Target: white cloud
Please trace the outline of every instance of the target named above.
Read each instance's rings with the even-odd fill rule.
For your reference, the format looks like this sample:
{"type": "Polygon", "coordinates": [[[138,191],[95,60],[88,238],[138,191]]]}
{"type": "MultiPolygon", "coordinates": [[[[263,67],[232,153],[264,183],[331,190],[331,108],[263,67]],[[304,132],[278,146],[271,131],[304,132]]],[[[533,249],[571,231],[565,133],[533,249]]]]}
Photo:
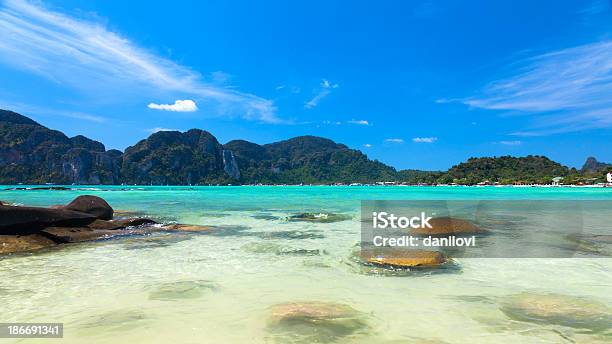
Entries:
{"type": "Polygon", "coordinates": [[[332,90],[339,88],[339,85],[336,83],[333,84],[326,79],[323,79],[320,84],[320,88],[319,88],[318,92],[312,99],[305,103],[305,107],[308,109],[311,109],[317,106],[321,100],[331,94],[332,90]]]}
{"type": "Polygon", "coordinates": [[[176,100],[174,104],[160,104],[152,103],[148,104],[148,108],[157,110],[161,110],[179,112],[194,112],[198,110],[196,103],[192,100],[176,100]]]}
{"type": "Polygon", "coordinates": [[[498,80],[486,86],[481,94],[461,101],[476,108],[508,111],[512,113],[533,116],[533,121],[529,127],[513,134],[526,136],[545,135],[598,128],[612,128],[612,41],[608,40],[556,51],[532,57],[519,63],[520,68],[514,70],[513,75],[498,80]]]}
{"type": "Polygon", "coordinates": [[[403,143],[404,141],[403,139],[397,138],[389,138],[384,140],[386,141],[384,142],[397,143],[403,143]]]}
{"type": "Polygon", "coordinates": [[[125,99],[125,93],[130,91],[135,93],[153,96],[185,94],[211,104],[211,113],[214,105],[214,115],[239,116],[247,119],[268,122],[282,122],[276,115],[276,109],[272,101],[247,93],[241,92],[204,81],[200,73],[153,53],[138,46],[123,36],[109,30],[106,26],[95,21],[77,18],[46,8],[41,5],[20,0],[5,0],[0,10],[0,62],[41,76],[59,84],[78,89],[95,96],[108,93],[118,96],[112,99],[125,99]]]}
{"type": "Polygon", "coordinates": [[[510,146],[514,146],[521,145],[522,143],[522,141],[517,140],[514,140],[510,141],[500,141],[497,143],[504,145],[510,146]]]}
{"type": "Polygon", "coordinates": [[[412,138],[412,141],[416,143],[433,143],[437,141],[439,139],[436,137],[414,137],[416,138],[412,138]]]}
{"type": "Polygon", "coordinates": [[[365,148],[371,148],[372,146],[373,145],[367,143],[363,145],[365,148]]]}
{"type": "Polygon", "coordinates": [[[361,125],[369,126],[371,124],[366,120],[351,120],[346,123],[352,124],[361,125]]]}

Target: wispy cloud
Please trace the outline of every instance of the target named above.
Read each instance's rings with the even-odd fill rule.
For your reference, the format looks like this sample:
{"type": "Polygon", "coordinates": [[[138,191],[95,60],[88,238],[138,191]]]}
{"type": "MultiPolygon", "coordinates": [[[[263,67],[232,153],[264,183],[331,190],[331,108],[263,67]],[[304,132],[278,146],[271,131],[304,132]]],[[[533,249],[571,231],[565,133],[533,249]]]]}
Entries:
{"type": "Polygon", "coordinates": [[[612,41],[603,41],[556,51],[532,57],[520,62],[513,75],[496,81],[486,86],[481,94],[461,101],[475,108],[497,110],[505,110],[509,112],[534,116],[534,121],[530,127],[514,133],[518,135],[545,135],[590,129],[612,127],[612,41]]]}
{"type": "Polygon", "coordinates": [[[351,120],[346,122],[350,124],[361,125],[368,126],[370,125],[369,121],[365,120],[351,120]]]}
{"type": "Polygon", "coordinates": [[[395,143],[403,143],[404,141],[403,139],[399,138],[389,138],[384,140],[386,141],[384,142],[395,143]]]}
{"type": "Polygon", "coordinates": [[[177,112],[194,112],[198,110],[196,103],[192,100],[176,100],[174,104],[160,104],[152,103],[148,104],[148,108],[157,110],[161,110],[177,112]]]}
{"type": "Polygon", "coordinates": [[[416,143],[433,143],[437,141],[439,139],[436,137],[414,137],[416,138],[412,138],[412,141],[416,143]]]}
{"type": "Polygon", "coordinates": [[[160,127],[156,127],[154,128],[147,129],[144,131],[146,131],[153,134],[154,133],[160,132],[163,131],[182,131],[178,129],[166,128],[160,127]]]}
{"type": "Polygon", "coordinates": [[[84,120],[99,123],[104,123],[109,121],[106,117],[93,114],[77,111],[58,110],[53,108],[37,106],[18,102],[12,102],[0,101],[0,109],[6,109],[20,113],[23,115],[32,116],[37,118],[40,117],[56,116],[74,119],[84,120]]]}
{"type": "Polygon", "coordinates": [[[372,146],[373,145],[367,143],[362,146],[366,148],[371,148],[372,146]]]}
{"type": "Polygon", "coordinates": [[[268,122],[282,122],[276,115],[276,109],[272,101],[247,93],[241,92],[205,82],[200,73],[153,53],[138,46],[120,34],[110,31],[107,27],[95,21],[77,18],[46,8],[40,5],[20,0],[5,0],[0,10],[0,62],[37,74],[60,84],[95,94],[102,88],[107,92],[135,90],[143,94],[151,94],[161,92],[184,94],[215,105],[215,115],[240,116],[247,119],[268,122]]]}
{"type": "Polygon", "coordinates": [[[605,12],[606,11],[610,9],[611,7],[609,0],[597,0],[593,1],[587,6],[579,11],[580,14],[590,15],[594,15],[605,12]]]}
{"type": "Polygon", "coordinates": [[[495,142],[502,145],[513,146],[517,146],[522,144],[522,141],[518,140],[513,140],[509,141],[503,141],[495,142]]]}
{"type": "Polygon", "coordinates": [[[332,83],[326,79],[322,79],[319,89],[317,93],[312,99],[305,103],[305,107],[308,109],[311,109],[317,106],[321,100],[331,94],[332,90],[337,88],[340,86],[336,83],[332,83]]]}

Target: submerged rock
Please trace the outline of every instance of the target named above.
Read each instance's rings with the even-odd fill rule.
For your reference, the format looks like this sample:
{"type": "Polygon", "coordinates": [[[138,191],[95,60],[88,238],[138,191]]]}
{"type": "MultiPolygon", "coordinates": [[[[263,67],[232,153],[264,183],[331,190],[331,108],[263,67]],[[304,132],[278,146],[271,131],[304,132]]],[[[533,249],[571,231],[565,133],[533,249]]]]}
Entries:
{"type": "Polygon", "coordinates": [[[247,234],[259,237],[263,239],[286,239],[291,240],[314,239],[322,239],[326,237],[319,231],[315,230],[309,230],[301,231],[280,231],[258,232],[252,232],[247,234]]]}
{"type": "Polygon", "coordinates": [[[265,253],[276,254],[284,249],[284,247],[278,244],[266,242],[251,242],[253,243],[248,243],[242,246],[241,249],[247,252],[254,253],[265,253]]]}
{"type": "Polygon", "coordinates": [[[148,317],[143,311],[134,309],[129,309],[127,310],[123,310],[113,311],[93,316],[87,319],[80,327],[83,329],[95,329],[98,334],[101,330],[106,332],[123,331],[130,331],[137,327],[143,326],[147,323],[148,317]]]}
{"type": "Polygon", "coordinates": [[[317,249],[299,249],[290,248],[286,249],[283,249],[276,253],[279,255],[300,256],[317,256],[323,254],[325,251],[317,249]]]}
{"type": "Polygon", "coordinates": [[[581,244],[596,245],[612,245],[612,235],[600,234],[576,234],[574,235],[567,235],[567,239],[573,242],[581,244]]]}
{"type": "Polygon", "coordinates": [[[488,233],[487,231],[482,229],[475,224],[467,220],[447,217],[432,218],[429,222],[432,228],[417,228],[412,230],[410,234],[417,235],[457,235],[480,234],[488,233]]]}
{"type": "Polygon", "coordinates": [[[351,307],[343,304],[327,302],[296,302],[276,305],[272,307],[268,328],[271,334],[280,342],[313,343],[328,343],[335,342],[343,338],[368,330],[368,325],[362,314],[351,307]]]}
{"type": "Polygon", "coordinates": [[[303,213],[299,214],[293,215],[286,218],[290,221],[303,221],[312,222],[329,223],[343,221],[348,220],[352,217],[346,215],[329,213],[303,213]]]}
{"type": "Polygon", "coordinates": [[[284,246],[278,244],[265,242],[255,242],[246,244],[241,247],[242,250],[253,253],[269,253],[278,255],[297,256],[316,256],[325,253],[325,250],[313,249],[305,249],[295,248],[284,246]]]}
{"type": "Polygon", "coordinates": [[[278,220],[279,218],[280,217],[269,214],[258,214],[250,216],[255,219],[264,220],[278,220]]]}
{"type": "Polygon", "coordinates": [[[190,240],[194,237],[185,233],[177,233],[169,233],[165,234],[159,233],[131,238],[123,241],[123,247],[127,250],[143,250],[160,248],[165,247],[169,247],[173,245],[185,241],[190,240]]]}
{"type": "Polygon", "coordinates": [[[65,206],[65,209],[70,210],[81,212],[93,215],[99,219],[105,220],[109,220],[113,218],[113,210],[111,206],[103,199],[99,197],[91,195],[84,195],[76,197],[72,202],[65,206]]]}
{"type": "Polygon", "coordinates": [[[214,228],[210,226],[197,225],[177,224],[169,224],[171,225],[166,225],[160,228],[163,230],[174,231],[196,232],[206,232],[210,231],[214,228]]]}
{"type": "Polygon", "coordinates": [[[583,298],[556,294],[534,294],[522,293],[510,297],[501,305],[500,310],[509,317],[514,320],[546,324],[558,325],[575,328],[582,328],[594,331],[603,331],[612,328],[612,309],[601,303],[583,298]]]}
{"type": "Polygon", "coordinates": [[[162,284],[158,286],[154,290],[149,293],[149,299],[163,301],[171,301],[183,299],[192,299],[199,298],[207,292],[213,291],[218,288],[213,282],[204,280],[195,280],[193,281],[180,281],[162,284]]]}
{"type": "Polygon", "coordinates": [[[569,241],[573,243],[570,249],[590,254],[608,256],[612,256],[612,235],[600,234],[575,234],[566,236],[569,241]]]}
{"type": "Polygon", "coordinates": [[[442,266],[447,260],[442,253],[436,251],[414,250],[402,250],[398,249],[394,250],[372,250],[364,249],[359,252],[359,256],[363,262],[377,266],[401,268],[434,268],[442,266]]]}

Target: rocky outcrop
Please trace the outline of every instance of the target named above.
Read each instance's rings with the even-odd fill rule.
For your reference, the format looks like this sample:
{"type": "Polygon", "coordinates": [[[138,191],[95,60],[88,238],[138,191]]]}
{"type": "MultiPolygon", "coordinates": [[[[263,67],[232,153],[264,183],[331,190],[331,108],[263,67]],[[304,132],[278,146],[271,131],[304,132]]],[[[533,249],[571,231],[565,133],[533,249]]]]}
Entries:
{"type": "Polygon", "coordinates": [[[229,150],[223,150],[222,153],[223,160],[224,170],[229,176],[236,180],[240,179],[240,172],[235,158],[233,153],[229,150]]]}
{"type": "Polygon", "coordinates": [[[107,202],[97,196],[80,196],[65,206],[57,206],[46,208],[0,205],[0,254],[31,251],[63,244],[76,243],[129,235],[140,235],[163,231],[190,232],[211,231],[211,227],[195,225],[174,224],[162,226],[153,220],[141,217],[137,218],[127,218],[123,217],[112,219],[114,211],[107,202]]]}
{"type": "Polygon", "coordinates": [[[27,235],[0,235],[0,254],[7,254],[12,253],[33,251],[56,246],[58,243],[44,235],[38,234],[31,234],[27,235]]]}
{"type": "Polygon", "coordinates": [[[70,226],[72,227],[85,226],[96,220],[96,216],[90,214],[64,209],[57,209],[30,207],[12,206],[5,206],[3,204],[0,208],[0,234],[5,235],[22,235],[35,233],[46,227],[53,226],[70,226]]]}
{"type": "Polygon", "coordinates": [[[607,169],[612,169],[612,164],[611,164],[600,162],[594,157],[588,157],[584,164],[583,165],[580,171],[583,173],[594,173],[601,172],[607,169]]]}
{"type": "Polygon", "coordinates": [[[113,210],[111,206],[103,199],[99,197],[95,196],[87,195],[77,196],[72,202],[65,206],[65,209],[89,214],[94,215],[97,219],[106,220],[111,220],[113,217],[113,210]]]}

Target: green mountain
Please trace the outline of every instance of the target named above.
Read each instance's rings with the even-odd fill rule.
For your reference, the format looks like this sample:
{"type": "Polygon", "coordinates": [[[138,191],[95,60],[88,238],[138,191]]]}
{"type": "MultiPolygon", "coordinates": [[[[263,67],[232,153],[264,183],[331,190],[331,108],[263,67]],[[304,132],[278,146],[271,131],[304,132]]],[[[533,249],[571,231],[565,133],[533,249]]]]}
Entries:
{"type": "Polygon", "coordinates": [[[115,150],[106,151],[103,144],[80,135],[70,138],[59,131],[51,130],[28,118],[10,111],[0,110],[0,184],[31,183],[48,183],[110,184],[118,183],[121,157],[122,152],[115,150]]]}
{"type": "Polygon", "coordinates": [[[223,145],[209,132],[193,128],[187,132],[169,131],[157,132],[122,152],[115,150],[106,150],[103,144],[80,135],[70,138],[58,131],[49,129],[26,117],[10,111],[0,110],[0,184],[40,184],[45,183],[68,184],[151,184],[156,185],[237,184],[312,184],[396,182],[412,184],[443,184],[454,183],[471,185],[486,181],[505,184],[518,183],[550,183],[553,177],[564,177],[564,183],[587,183],[604,182],[604,173],[611,165],[598,162],[595,158],[589,158],[580,172],[562,165],[543,156],[514,157],[508,156],[472,158],[445,171],[396,170],[376,160],[371,160],[363,153],[325,138],[313,136],[302,136],[283,141],[262,145],[242,140],[234,140],[223,145]]]}
{"type": "Polygon", "coordinates": [[[127,148],[124,153],[121,171],[121,181],[130,184],[179,185],[218,183],[231,181],[230,175],[225,174],[223,160],[223,148],[214,136],[208,132],[197,129],[192,129],[184,133],[176,131],[162,131],[152,134],[149,138],[142,140],[135,145],[127,148]]]}
{"type": "Polygon", "coordinates": [[[291,139],[264,145],[259,145],[247,141],[237,140],[228,142],[224,147],[232,152],[240,169],[240,181],[246,183],[284,183],[293,184],[306,183],[370,183],[380,181],[391,181],[396,179],[396,173],[395,169],[377,161],[370,160],[360,151],[351,149],[344,145],[336,143],[328,139],[312,136],[302,136],[291,139]]]}
{"type": "Polygon", "coordinates": [[[552,178],[566,176],[575,171],[568,168],[543,156],[534,156],[530,155],[525,157],[514,157],[510,156],[492,157],[471,158],[467,161],[454,166],[438,178],[439,183],[475,184],[486,181],[507,184],[518,182],[525,183],[539,183],[543,184],[550,183],[552,178]]]}
{"type": "Polygon", "coordinates": [[[362,153],[324,138],[309,136],[300,137],[261,146],[247,141],[237,140],[221,145],[213,135],[203,130],[193,129],[186,132],[164,131],[156,133],[121,152],[116,150],[106,151],[104,145],[83,136],[69,138],[59,131],[51,130],[24,116],[10,111],[0,110],[0,184],[40,184],[45,183],[68,184],[136,184],[173,185],[244,183],[308,183],[323,184],[341,182],[357,182],[368,183],[394,180],[396,176],[395,169],[377,161],[370,160],[362,153]]]}

